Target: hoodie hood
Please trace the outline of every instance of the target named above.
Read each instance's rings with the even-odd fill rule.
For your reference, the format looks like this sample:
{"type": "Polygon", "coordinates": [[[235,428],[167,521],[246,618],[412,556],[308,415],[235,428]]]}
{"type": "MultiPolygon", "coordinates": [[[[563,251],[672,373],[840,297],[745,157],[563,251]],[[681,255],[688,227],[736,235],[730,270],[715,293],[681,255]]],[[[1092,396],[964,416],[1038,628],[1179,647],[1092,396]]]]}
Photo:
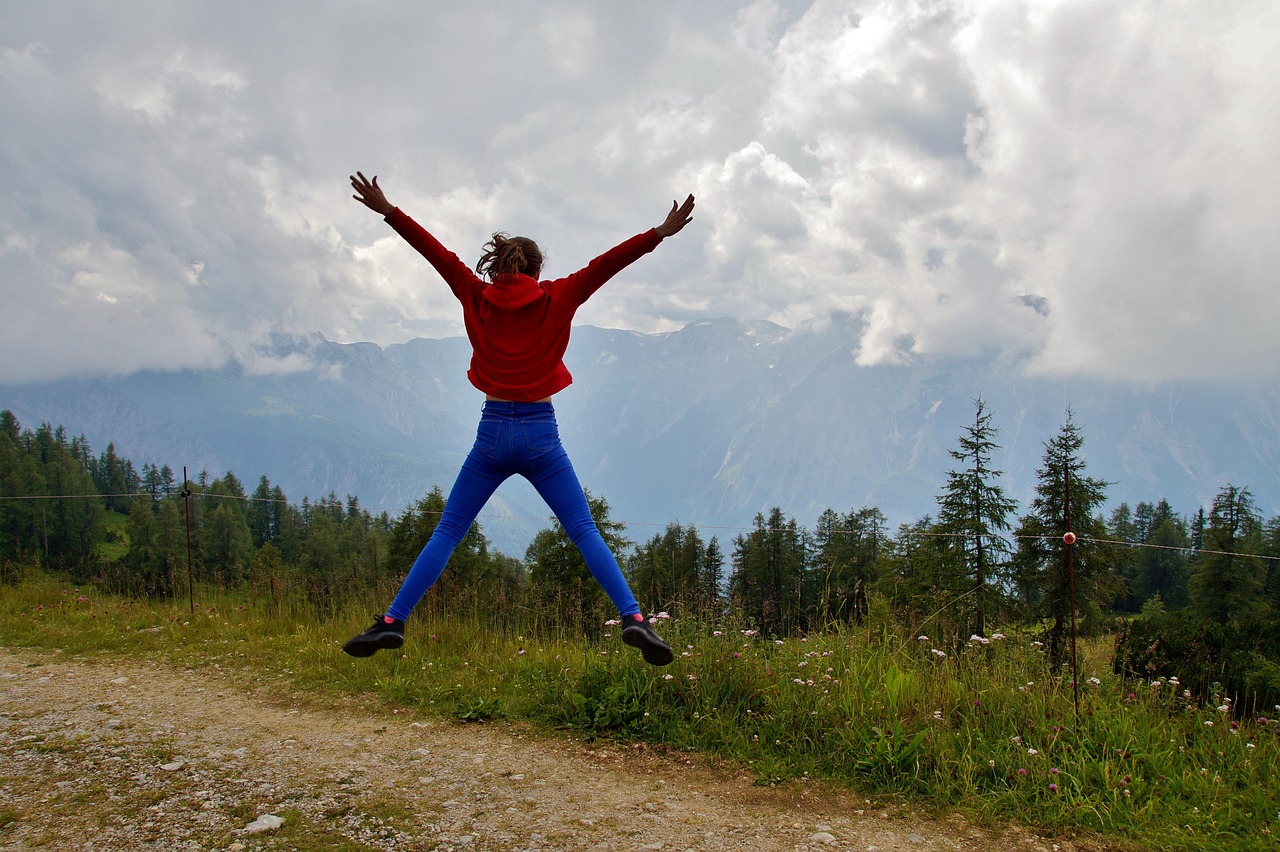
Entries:
{"type": "Polygon", "coordinates": [[[484,299],[498,308],[509,310],[522,308],[544,297],[545,292],[536,278],[521,274],[508,274],[499,276],[485,286],[481,293],[484,299]]]}

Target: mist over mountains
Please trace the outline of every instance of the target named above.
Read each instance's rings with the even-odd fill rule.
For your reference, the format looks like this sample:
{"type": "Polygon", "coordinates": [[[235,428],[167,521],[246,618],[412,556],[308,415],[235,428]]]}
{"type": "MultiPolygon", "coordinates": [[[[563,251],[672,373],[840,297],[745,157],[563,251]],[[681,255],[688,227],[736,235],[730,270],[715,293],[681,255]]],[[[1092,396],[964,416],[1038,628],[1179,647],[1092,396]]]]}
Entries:
{"type": "MultiPolygon", "coordinates": [[[[643,542],[674,520],[728,543],[760,513],[776,506],[806,526],[824,509],[880,508],[894,525],[934,513],[958,437],[974,417],[974,399],[982,396],[1000,431],[996,459],[1006,491],[1026,510],[1046,440],[1057,432],[1069,407],[1084,436],[1089,475],[1110,481],[1109,506],[1165,498],[1181,513],[1195,512],[1228,483],[1249,487],[1266,518],[1280,513],[1280,387],[1222,388],[1191,384],[1138,386],[1090,380],[1032,377],[1001,361],[915,358],[909,365],[861,367],[853,361],[862,325],[854,315],[799,329],[728,319],[699,321],[671,334],[650,334],[577,326],[566,360],[576,383],[555,398],[562,435],[585,487],[609,501],[612,519],[628,523],[628,537],[643,542]]],[[[466,339],[416,339],[398,345],[339,344],[318,337],[277,339],[272,348],[214,371],[146,372],[115,378],[0,386],[0,407],[12,410],[26,429],[47,421],[87,438],[96,454],[110,442],[131,461],[220,474],[231,469],[251,492],[264,474],[291,498],[357,495],[365,508],[397,513],[436,484],[447,492],[474,435],[483,396],[464,378],[470,351],[466,339]]],[[[479,520],[496,548],[520,556],[535,532],[549,525],[547,510],[528,483],[515,479],[504,485],[479,520]]]]}

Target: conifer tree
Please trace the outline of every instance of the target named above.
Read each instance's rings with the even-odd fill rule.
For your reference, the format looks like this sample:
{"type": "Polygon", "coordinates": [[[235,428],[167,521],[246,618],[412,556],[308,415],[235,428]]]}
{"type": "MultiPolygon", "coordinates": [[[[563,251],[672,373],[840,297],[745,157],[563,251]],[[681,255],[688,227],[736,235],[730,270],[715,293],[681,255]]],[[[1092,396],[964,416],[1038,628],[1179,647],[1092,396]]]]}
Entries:
{"type": "Polygon", "coordinates": [[[702,587],[704,595],[703,605],[705,614],[715,616],[721,615],[723,608],[724,558],[717,536],[712,536],[704,552],[702,559],[702,587]]]}
{"type": "Polygon", "coordinates": [[[842,516],[829,508],[819,516],[815,531],[813,566],[811,571],[816,595],[826,616],[840,620],[861,623],[867,614],[868,591],[877,581],[886,520],[879,509],[864,507],[842,516]]]}
{"type": "Polygon", "coordinates": [[[1083,617],[1083,628],[1097,627],[1100,605],[1112,601],[1116,586],[1111,573],[1111,549],[1099,542],[1106,534],[1105,524],[1098,515],[1105,498],[1107,482],[1086,475],[1082,433],[1068,410],[1065,422],[1056,436],[1046,442],[1042,467],[1038,470],[1036,492],[1028,514],[1022,517],[1016,533],[1018,546],[1014,561],[1018,580],[1033,617],[1047,621],[1048,651],[1052,665],[1058,668],[1066,657],[1066,640],[1073,615],[1072,585],[1075,610],[1083,617]],[[1064,544],[1064,535],[1069,530],[1078,538],[1073,545],[1064,544]]]}
{"type": "MultiPolygon", "coordinates": [[[[526,551],[526,562],[530,567],[530,577],[539,605],[549,608],[551,614],[563,624],[579,629],[597,625],[608,617],[611,605],[603,591],[595,581],[580,552],[558,520],[553,520],[553,526],[538,533],[526,551]]],[[[602,497],[595,497],[588,489],[585,494],[591,514],[606,544],[615,555],[626,553],[632,543],[622,535],[625,525],[609,520],[609,503],[602,497]]]]}
{"type": "Polygon", "coordinates": [[[767,519],[761,514],[757,514],[752,532],[737,538],[732,559],[733,573],[730,582],[730,589],[733,600],[762,630],[772,633],[786,633],[806,627],[811,613],[807,611],[813,600],[805,594],[811,587],[807,581],[809,541],[794,519],[785,518],[780,508],[774,507],[767,519]]]}
{"type": "Polygon", "coordinates": [[[1136,539],[1142,546],[1132,554],[1134,566],[1134,604],[1139,608],[1157,596],[1168,609],[1177,609],[1188,604],[1188,551],[1191,543],[1186,521],[1174,511],[1166,500],[1162,499],[1155,504],[1139,503],[1135,515],[1136,539]]]}
{"type": "Polygon", "coordinates": [[[1268,608],[1263,593],[1266,581],[1266,567],[1259,557],[1262,547],[1262,524],[1248,489],[1228,485],[1215,497],[1208,516],[1203,549],[1191,562],[1190,599],[1197,612],[1220,625],[1264,616],[1268,608]]]}
{"type": "Polygon", "coordinates": [[[704,577],[703,560],[705,556],[704,546],[695,527],[671,523],[664,531],[638,547],[627,560],[628,571],[633,589],[643,604],[655,609],[693,611],[709,596],[703,587],[704,577]]]}
{"type": "Polygon", "coordinates": [[[985,637],[988,617],[1000,607],[1007,594],[1010,579],[1009,562],[1012,547],[1004,534],[1011,529],[1010,517],[1017,509],[1016,501],[1008,497],[998,482],[1003,472],[994,468],[992,458],[999,445],[994,442],[998,432],[982,398],[975,400],[975,420],[963,430],[957,448],[949,450],[950,457],[962,466],[948,473],[946,488],[938,499],[939,511],[935,532],[941,534],[941,549],[953,558],[947,561],[961,570],[962,575],[946,585],[963,588],[968,595],[963,600],[963,610],[969,614],[969,623],[961,629],[985,637]]]}

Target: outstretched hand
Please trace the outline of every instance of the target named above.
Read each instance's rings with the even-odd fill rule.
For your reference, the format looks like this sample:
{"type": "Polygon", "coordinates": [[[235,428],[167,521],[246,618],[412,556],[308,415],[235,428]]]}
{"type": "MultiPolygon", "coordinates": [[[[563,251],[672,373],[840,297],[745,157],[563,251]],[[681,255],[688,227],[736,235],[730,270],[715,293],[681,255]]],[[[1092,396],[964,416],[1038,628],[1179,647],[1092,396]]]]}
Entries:
{"type": "Polygon", "coordinates": [[[690,194],[683,203],[678,206],[674,200],[671,210],[662,224],[655,229],[664,238],[674,235],[692,220],[691,214],[694,207],[694,197],[690,194]]]}
{"type": "Polygon", "coordinates": [[[370,182],[361,172],[357,171],[356,175],[350,177],[350,181],[357,194],[352,196],[373,211],[385,217],[394,211],[395,207],[387,199],[378,184],[378,179],[376,174],[370,182]]]}

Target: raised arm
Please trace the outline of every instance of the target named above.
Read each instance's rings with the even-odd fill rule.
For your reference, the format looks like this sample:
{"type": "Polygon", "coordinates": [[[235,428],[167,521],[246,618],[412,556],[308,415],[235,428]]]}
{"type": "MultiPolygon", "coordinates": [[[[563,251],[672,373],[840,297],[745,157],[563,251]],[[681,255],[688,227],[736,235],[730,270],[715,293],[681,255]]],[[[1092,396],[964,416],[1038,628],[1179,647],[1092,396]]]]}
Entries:
{"type": "Polygon", "coordinates": [[[684,202],[677,207],[677,202],[673,201],[671,210],[662,224],[654,229],[664,238],[674,235],[692,220],[691,214],[694,207],[694,197],[690,194],[684,202]]]}
{"type": "Polygon", "coordinates": [[[427,259],[457,296],[461,299],[471,290],[482,286],[481,280],[453,253],[446,248],[430,233],[397,207],[388,201],[380,187],[376,176],[370,181],[359,171],[349,179],[357,194],[352,197],[370,209],[384,217],[391,226],[412,247],[427,259]]]}
{"type": "Polygon", "coordinates": [[[361,172],[357,171],[356,175],[350,177],[350,181],[357,194],[352,197],[373,211],[385,217],[395,210],[395,206],[388,201],[378,184],[378,179],[376,174],[370,182],[361,172]]]}

